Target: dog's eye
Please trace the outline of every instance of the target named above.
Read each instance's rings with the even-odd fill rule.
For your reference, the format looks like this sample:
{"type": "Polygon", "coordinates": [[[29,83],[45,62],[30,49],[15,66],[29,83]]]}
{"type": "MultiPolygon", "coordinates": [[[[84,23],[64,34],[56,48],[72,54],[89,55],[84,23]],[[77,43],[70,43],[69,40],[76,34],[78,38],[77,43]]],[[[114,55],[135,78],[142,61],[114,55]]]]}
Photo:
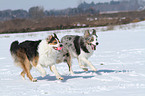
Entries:
{"type": "Polygon", "coordinates": [[[93,39],[89,40],[92,42],[95,40],[93,39]]]}
{"type": "Polygon", "coordinates": [[[90,41],[91,42],[95,41],[94,40],[93,36],[90,41]]]}
{"type": "Polygon", "coordinates": [[[54,44],[57,44],[57,42],[54,42],[54,44]]]}

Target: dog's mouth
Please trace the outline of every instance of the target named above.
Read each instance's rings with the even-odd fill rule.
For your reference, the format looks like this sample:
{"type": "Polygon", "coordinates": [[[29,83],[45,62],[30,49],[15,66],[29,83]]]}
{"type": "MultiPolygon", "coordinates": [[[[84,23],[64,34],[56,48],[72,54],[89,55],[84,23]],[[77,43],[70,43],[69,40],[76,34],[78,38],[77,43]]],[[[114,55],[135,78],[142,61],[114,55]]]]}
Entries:
{"type": "Polygon", "coordinates": [[[92,50],[96,50],[96,45],[89,43],[90,47],[91,45],[92,50]]]}
{"type": "Polygon", "coordinates": [[[92,50],[96,50],[96,46],[100,43],[97,42],[95,45],[91,43],[88,44],[91,46],[92,50]]]}
{"type": "Polygon", "coordinates": [[[96,50],[96,45],[91,44],[91,46],[92,50],[96,50]]]}
{"type": "Polygon", "coordinates": [[[62,50],[63,47],[53,47],[54,50],[62,50]]]}

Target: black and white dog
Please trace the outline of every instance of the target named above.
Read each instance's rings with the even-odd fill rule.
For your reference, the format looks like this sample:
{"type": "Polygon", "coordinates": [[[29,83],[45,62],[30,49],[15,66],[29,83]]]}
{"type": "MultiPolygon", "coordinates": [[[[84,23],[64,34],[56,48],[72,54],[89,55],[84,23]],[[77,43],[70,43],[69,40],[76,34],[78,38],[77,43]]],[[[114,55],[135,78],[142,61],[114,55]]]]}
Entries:
{"type": "Polygon", "coordinates": [[[43,76],[47,75],[46,74],[46,72],[43,67],[47,67],[49,66],[52,72],[53,70],[54,74],[55,72],[56,78],[61,80],[63,79],[59,74],[54,64],[56,64],[56,62],[58,50],[60,50],[62,49],[62,45],[60,44],[59,39],[58,39],[56,34],[48,36],[49,37],[44,40],[32,41],[28,41],[28,40],[21,43],[20,43],[17,41],[12,42],[10,49],[10,52],[14,60],[14,63],[22,68],[21,76],[24,78],[25,78],[25,73],[29,79],[34,82],[38,81],[36,80],[38,79],[34,79],[31,74],[30,71],[32,67],[32,66],[36,68],[41,74],[43,76]]]}
{"type": "Polygon", "coordinates": [[[88,61],[88,59],[93,53],[95,49],[96,51],[96,47],[99,43],[97,42],[97,38],[98,36],[96,34],[96,30],[93,29],[93,31],[91,35],[89,31],[90,30],[86,30],[84,36],[70,35],[68,35],[64,36],[61,40],[62,45],[63,43],[63,48],[60,52],[57,59],[57,63],[63,62],[67,62],[68,66],[69,66],[69,70],[71,74],[74,74],[72,70],[71,65],[72,58],[77,58],[78,60],[79,65],[83,70],[87,71],[88,69],[86,68],[87,64],[93,71],[97,71],[97,69],[92,65],[90,61],[88,61]]]}

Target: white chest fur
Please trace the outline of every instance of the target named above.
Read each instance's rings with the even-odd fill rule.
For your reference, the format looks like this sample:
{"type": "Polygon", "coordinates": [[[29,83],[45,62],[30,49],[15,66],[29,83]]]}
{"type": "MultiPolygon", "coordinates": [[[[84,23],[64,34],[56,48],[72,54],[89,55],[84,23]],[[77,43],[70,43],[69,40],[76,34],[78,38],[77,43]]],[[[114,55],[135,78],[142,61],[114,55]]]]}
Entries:
{"type": "Polygon", "coordinates": [[[81,55],[80,53],[79,57],[83,57],[88,58],[92,55],[94,51],[92,50],[91,46],[88,45],[86,46],[87,48],[90,53],[88,53],[84,52],[81,48],[81,55]]]}
{"type": "Polygon", "coordinates": [[[39,45],[38,47],[39,59],[39,64],[43,66],[43,67],[47,67],[51,65],[54,65],[56,63],[57,51],[53,49],[51,45],[50,46],[46,40],[42,40],[39,45]]]}

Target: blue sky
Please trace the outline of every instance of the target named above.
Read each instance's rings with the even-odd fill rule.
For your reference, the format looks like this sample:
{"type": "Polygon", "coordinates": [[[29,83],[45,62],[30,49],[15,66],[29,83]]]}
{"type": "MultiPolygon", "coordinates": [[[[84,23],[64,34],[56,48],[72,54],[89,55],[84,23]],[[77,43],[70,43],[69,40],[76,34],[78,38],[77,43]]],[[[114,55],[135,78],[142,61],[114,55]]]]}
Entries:
{"type": "Polygon", "coordinates": [[[45,10],[55,9],[59,9],[72,8],[76,7],[81,2],[85,1],[89,3],[93,1],[96,3],[101,2],[108,2],[112,0],[0,0],[0,10],[12,9],[13,10],[18,9],[22,9],[27,10],[31,7],[36,6],[40,6],[44,7],[45,10]]]}

